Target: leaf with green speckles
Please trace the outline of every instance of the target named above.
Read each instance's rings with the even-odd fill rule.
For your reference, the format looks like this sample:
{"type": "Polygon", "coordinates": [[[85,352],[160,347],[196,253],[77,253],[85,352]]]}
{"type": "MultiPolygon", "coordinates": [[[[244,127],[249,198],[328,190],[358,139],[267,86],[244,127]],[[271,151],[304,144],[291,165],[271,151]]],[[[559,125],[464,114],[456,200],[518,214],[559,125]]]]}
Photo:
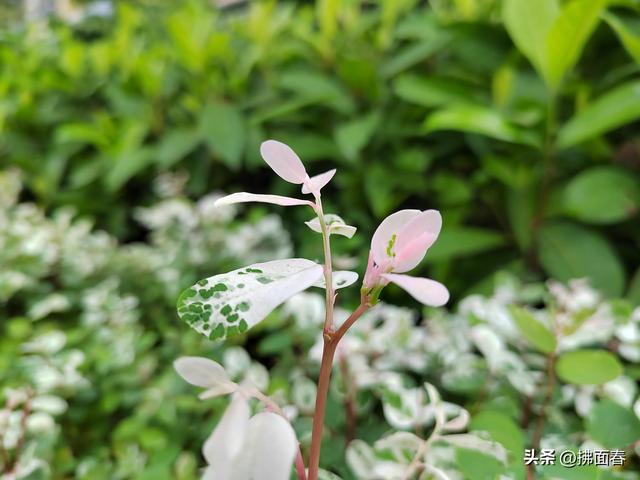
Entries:
{"type": "MultiPolygon", "coordinates": [[[[322,280],[323,267],[309,260],[303,259],[287,259],[252,265],[227,273],[210,277],[199,281],[191,287],[183,291],[178,300],[177,307],[179,317],[195,330],[211,339],[222,339],[235,334],[244,332],[258,323],[287,299],[322,280]]],[[[352,276],[346,277],[341,276],[341,272],[335,272],[334,282],[343,282],[337,288],[345,286],[352,276]]]]}

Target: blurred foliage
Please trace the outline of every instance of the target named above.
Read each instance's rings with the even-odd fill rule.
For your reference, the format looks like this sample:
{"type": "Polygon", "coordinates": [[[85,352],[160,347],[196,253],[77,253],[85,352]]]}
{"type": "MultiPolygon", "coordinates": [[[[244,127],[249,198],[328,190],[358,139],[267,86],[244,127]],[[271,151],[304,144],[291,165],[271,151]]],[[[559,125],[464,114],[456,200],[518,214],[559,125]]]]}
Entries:
{"type": "MultiPolygon", "coordinates": [[[[564,280],[585,275],[610,296],[627,293],[637,299],[640,286],[640,230],[637,213],[640,202],[640,156],[636,125],[640,112],[638,68],[640,5],[632,0],[610,2],[586,0],[529,2],[525,0],[344,1],[320,0],[314,4],[253,2],[219,10],[204,2],[192,0],[185,2],[117,2],[113,18],[90,18],[71,26],[59,21],[5,30],[0,45],[0,162],[24,169],[28,192],[47,208],[71,204],[123,239],[137,239],[140,233],[131,220],[131,205],[153,201],[148,185],[153,174],[165,171],[189,171],[188,195],[197,197],[213,189],[266,191],[285,194],[294,187],[266,180],[257,145],[267,137],[286,141],[318,172],[337,164],[339,170],[335,190],[326,194],[330,208],[367,234],[384,215],[400,207],[439,208],[445,220],[443,237],[431,254],[432,272],[458,295],[471,291],[489,291],[485,280],[496,270],[549,275],[564,280]]],[[[352,242],[336,242],[339,252],[361,252],[368,235],[352,242]]],[[[305,255],[311,234],[298,227],[291,232],[305,255]]],[[[286,212],[288,224],[302,225],[301,212],[286,212]]]]}
{"type": "MultiPolygon", "coordinates": [[[[175,318],[175,300],[181,285],[190,283],[207,271],[223,271],[242,259],[291,257],[291,244],[277,217],[269,216],[236,226],[233,208],[213,208],[214,195],[193,204],[180,193],[181,178],[162,176],[156,190],[163,199],[148,207],[134,209],[134,218],[149,230],[149,242],[123,244],[63,207],[49,216],[32,203],[17,203],[20,185],[16,172],[1,172],[0,183],[0,372],[0,479],[195,480],[204,461],[197,452],[225,409],[226,399],[198,400],[198,390],[181,380],[171,365],[181,355],[200,355],[220,361],[234,382],[251,382],[278,402],[291,418],[304,452],[308,454],[322,342],[323,297],[319,289],[294,296],[256,328],[224,342],[210,342],[175,318]]],[[[496,442],[489,451],[443,438],[429,449],[429,461],[455,479],[506,478],[524,480],[523,447],[595,450],[604,448],[625,451],[627,462],[608,471],[590,465],[576,469],[583,480],[639,478],[640,399],[637,382],[640,377],[640,308],[625,300],[605,300],[586,281],[523,283],[508,275],[500,275],[493,296],[473,295],[462,300],[456,313],[428,308],[419,322],[415,311],[382,303],[359,319],[340,344],[328,405],[327,431],[321,464],[345,480],[399,478],[413,455],[411,447],[432,428],[434,416],[422,386],[428,380],[443,394],[447,415],[470,414],[471,420],[451,429],[496,442]],[[491,452],[504,452],[498,462],[491,452]]],[[[574,469],[539,467],[533,478],[553,480],[574,469]]],[[[349,313],[342,300],[336,308],[336,319],[345,319],[349,313]]]]}

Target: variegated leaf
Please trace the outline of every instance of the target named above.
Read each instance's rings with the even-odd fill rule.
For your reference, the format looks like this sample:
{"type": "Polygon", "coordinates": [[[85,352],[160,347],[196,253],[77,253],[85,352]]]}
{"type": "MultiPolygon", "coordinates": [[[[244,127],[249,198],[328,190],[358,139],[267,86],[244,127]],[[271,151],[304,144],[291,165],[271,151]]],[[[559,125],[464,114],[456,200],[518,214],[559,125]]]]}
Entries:
{"type": "Polygon", "coordinates": [[[179,316],[195,330],[211,339],[217,339],[245,331],[261,321],[278,306],[290,297],[314,284],[323,275],[323,267],[309,260],[303,259],[285,259],[251,265],[225,274],[217,275],[201,280],[180,295],[177,306],[179,316]]]}

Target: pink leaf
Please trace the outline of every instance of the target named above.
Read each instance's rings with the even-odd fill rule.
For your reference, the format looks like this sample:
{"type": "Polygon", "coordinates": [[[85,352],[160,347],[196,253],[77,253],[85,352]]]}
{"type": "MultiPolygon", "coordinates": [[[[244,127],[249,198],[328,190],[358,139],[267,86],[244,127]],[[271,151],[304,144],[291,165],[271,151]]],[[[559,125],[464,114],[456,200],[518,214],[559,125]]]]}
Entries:
{"type": "Polygon", "coordinates": [[[273,140],[267,140],[261,144],[260,151],[263,158],[268,165],[282,178],[290,183],[301,184],[308,178],[305,168],[297,154],[288,146],[284,143],[273,140]]]}
{"type": "Polygon", "coordinates": [[[215,202],[215,206],[220,206],[238,203],[255,202],[267,203],[285,206],[305,205],[314,206],[313,202],[306,200],[276,195],[264,194],[256,194],[244,192],[239,192],[220,198],[215,202]]]}
{"type": "Polygon", "coordinates": [[[417,266],[423,259],[428,249],[436,240],[440,231],[442,223],[442,219],[440,213],[435,210],[427,210],[412,218],[409,222],[407,222],[398,234],[394,247],[394,251],[396,254],[393,271],[398,273],[402,273],[410,270],[417,266]]]}
{"type": "Polygon", "coordinates": [[[319,194],[321,189],[332,179],[336,172],[336,168],[331,170],[323,173],[310,178],[309,180],[305,181],[302,187],[302,193],[305,194],[313,193],[314,194],[319,194]]]}
{"type": "Polygon", "coordinates": [[[402,210],[392,214],[385,218],[376,230],[372,238],[371,249],[373,261],[379,265],[390,262],[393,257],[388,253],[392,253],[394,245],[397,240],[398,235],[404,226],[412,219],[421,213],[419,210],[402,210]]]}
{"type": "Polygon", "coordinates": [[[397,285],[409,293],[410,295],[423,304],[436,307],[441,306],[447,303],[449,299],[449,293],[446,287],[440,283],[429,279],[389,273],[380,275],[384,278],[397,285]]]}

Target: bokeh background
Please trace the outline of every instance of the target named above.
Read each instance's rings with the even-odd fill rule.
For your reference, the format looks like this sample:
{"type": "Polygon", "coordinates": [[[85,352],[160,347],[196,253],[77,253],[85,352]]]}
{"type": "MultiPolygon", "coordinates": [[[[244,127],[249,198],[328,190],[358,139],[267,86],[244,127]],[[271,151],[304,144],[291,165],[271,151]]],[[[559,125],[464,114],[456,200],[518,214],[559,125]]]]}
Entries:
{"type": "MultiPolygon", "coordinates": [[[[179,292],[200,278],[254,262],[294,255],[318,260],[322,254],[317,236],[302,223],[310,218],[305,209],[260,206],[213,210],[215,196],[240,190],[296,196],[296,188],[274,176],[259,156],[259,144],[270,137],[291,144],[313,175],[335,167],[339,172],[324,192],[325,211],[338,214],[360,230],[354,239],[335,239],[336,265],[363,272],[371,232],[385,216],[401,208],[439,208],[445,220],[441,237],[416,272],[443,282],[452,290],[451,313],[469,295],[490,295],[501,283],[542,285],[547,280],[586,279],[597,304],[617,305],[615,322],[632,330],[630,348],[640,348],[640,315],[632,313],[640,302],[640,5],[636,0],[584,1],[417,0],[284,2],[5,0],[0,7],[0,377],[4,407],[0,428],[4,438],[3,479],[16,478],[197,478],[198,450],[224,404],[203,405],[172,371],[171,362],[180,355],[204,354],[253,371],[273,391],[287,392],[291,367],[305,356],[315,337],[290,327],[291,308],[271,317],[264,328],[221,345],[201,338],[178,320],[174,308],[179,292]]],[[[341,446],[326,461],[342,478],[351,478],[341,446]]],[[[619,359],[632,386],[640,374],[636,353],[619,359]]],[[[478,389],[451,392],[453,402],[480,403],[478,389]]],[[[402,291],[387,288],[385,302],[416,307],[402,291]]],[[[598,347],[615,356],[622,341],[612,333],[598,347]]],[[[548,294],[504,301],[542,307],[548,294]]],[[[357,301],[357,288],[340,296],[346,308],[357,301]]],[[[374,439],[385,429],[375,425],[358,436],[374,439]]],[[[635,424],[632,399],[621,407],[635,424]]],[[[625,470],[637,472],[638,460],[631,460],[625,470]]],[[[312,298],[298,307],[308,312],[312,298]]]]}

